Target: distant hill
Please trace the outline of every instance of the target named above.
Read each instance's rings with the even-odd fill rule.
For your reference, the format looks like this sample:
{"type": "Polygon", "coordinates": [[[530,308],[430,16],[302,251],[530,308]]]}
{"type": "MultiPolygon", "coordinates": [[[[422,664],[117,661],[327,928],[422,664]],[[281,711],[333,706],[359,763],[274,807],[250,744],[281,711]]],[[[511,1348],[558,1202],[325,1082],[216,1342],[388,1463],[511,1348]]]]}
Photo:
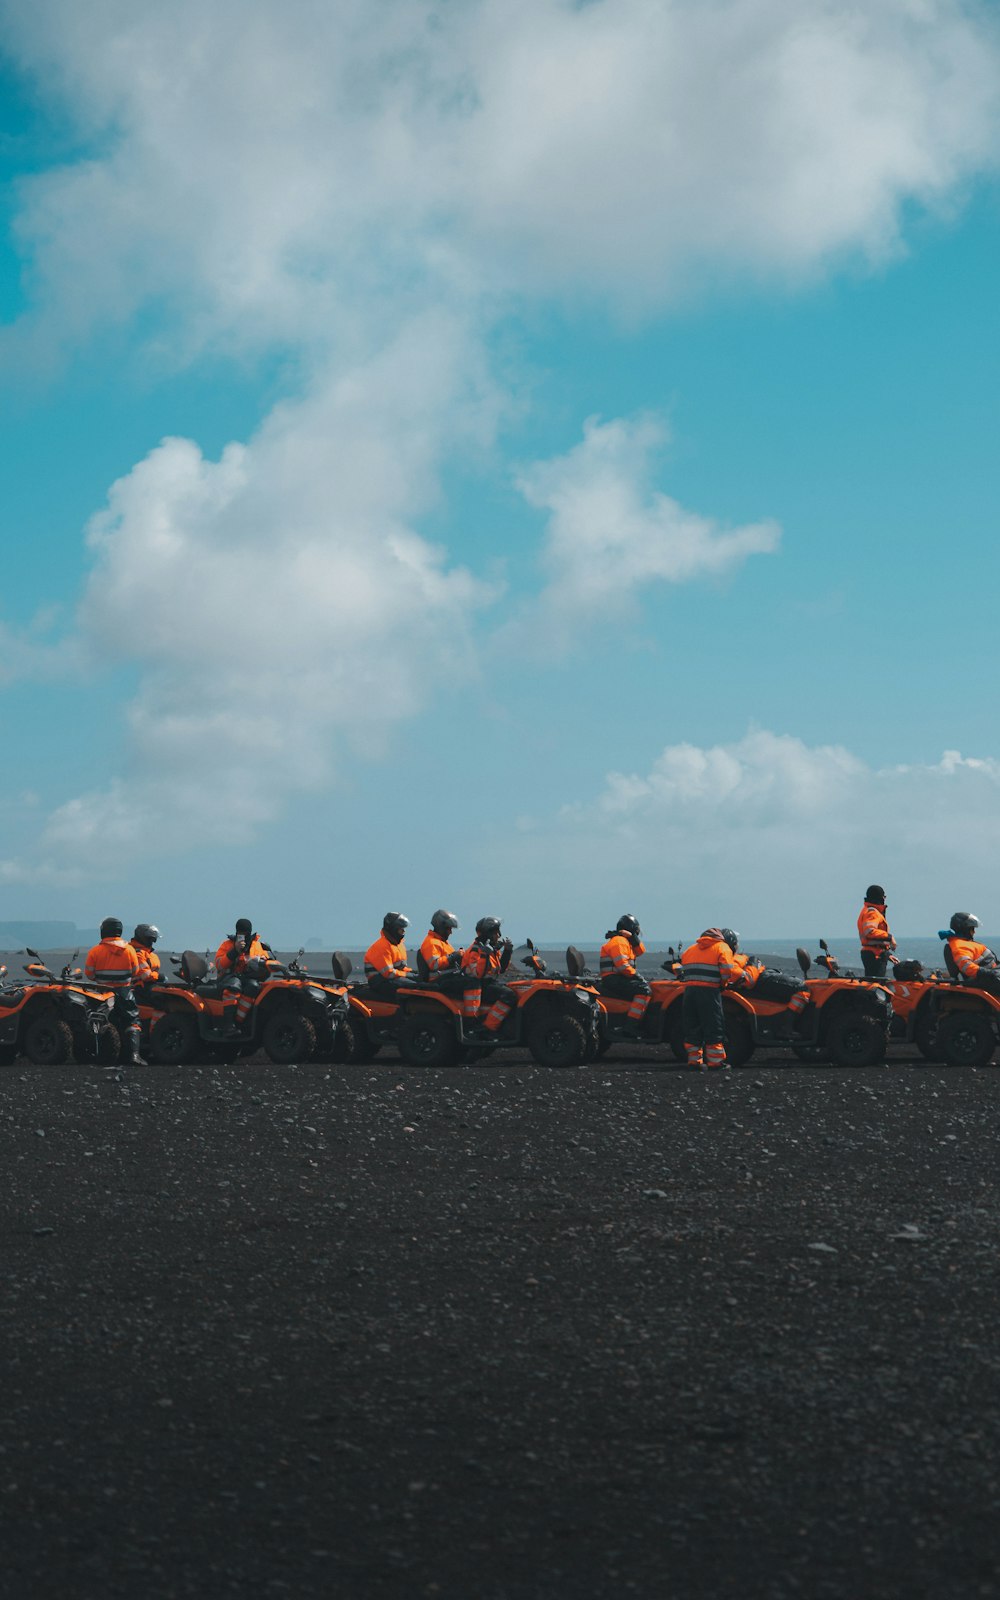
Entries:
{"type": "Polygon", "coordinates": [[[37,949],[62,949],[89,948],[100,939],[98,929],[78,929],[74,922],[62,921],[0,921],[0,949],[7,951],[22,949],[28,944],[37,949]]]}

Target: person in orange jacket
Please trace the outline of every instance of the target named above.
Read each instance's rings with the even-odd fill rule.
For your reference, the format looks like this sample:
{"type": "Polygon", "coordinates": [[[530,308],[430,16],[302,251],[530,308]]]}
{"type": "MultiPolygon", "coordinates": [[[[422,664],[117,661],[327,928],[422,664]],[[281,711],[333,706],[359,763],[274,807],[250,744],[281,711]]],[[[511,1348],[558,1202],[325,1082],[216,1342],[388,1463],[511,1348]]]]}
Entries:
{"type": "Polygon", "coordinates": [[[857,923],[861,947],[861,956],[865,978],[880,978],[885,976],[891,953],[896,949],[896,941],[890,932],[886,917],[886,896],[884,888],[878,884],[872,884],[867,888],[863,905],[857,923]]]}
{"type": "Polygon", "coordinates": [[[477,1018],[481,1005],[485,1003],[489,1008],[483,1022],[485,1034],[495,1035],[516,1004],[516,992],[498,980],[509,965],[513,949],[513,941],[501,938],[501,924],[498,918],[487,916],[479,919],[476,925],[474,942],[462,953],[462,970],[468,981],[463,1000],[463,1016],[472,1022],[477,1018]]]}
{"type": "Polygon", "coordinates": [[[681,954],[681,975],[684,985],[682,1016],[685,1049],[689,1066],[697,1069],[727,1067],[722,989],[738,980],[741,971],[734,960],[734,953],[720,928],[709,928],[681,954]]]}
{"type": "Polygon", "coordinates": [[[390,912],[385,915],[380,935],[364,954],[364,968],[366,980],[375,995],[392,999],[401,983],[410,985],[415,977],[408,964],[404,936],[410,920],[399,913],[390,912]]]}
{"type": "Polygon", "coordinates": [[[733,930],[723,928],[721,934],[733,952],[734,963],[740,972],[734,986],[737,990],[752,990],[759,998],[782,1003],[788,1008],[783,1015],[775,1014],[769,1023],[770,1037],[795,1039],[802,1016],[811,1003],[811,997],[806,987],[794,988],[794,982],[783,973],[767,967],[754,957],[739,950],[739,935],[733,930]]]}
{"type": "Polygon", "coordinates": [[[600,950],[600,983],[601,991],[615,998],[627,998],[630,1002],[626,1017],[625,1034],[635,1038],[641,1034],[642,1021],[650,1001],[651,991],[649,983],[637,971],[636,962],[645,952],[638,919],[630,914],[623,914],[617,921],[615,929],[606,931],[606,941],[600,950]]]}
{"type": "Polygon", "coordinates": [[[234,934],[226,937],[219,945],[215,959],[217,971],[223,986],[223,1036],[232,1037],[242,1032],[265,977],[269,955],[268,949],[255,932],[250,919],[241,918],[236,921],[234,934]]]}
{"type": "Polygon", "coordinates": [[[139,976],[137,981],[141,985],[159,982],[161,977],[161,968],[160,959],[154,948],[160,932],[156,926],[148,923],[136,924],[130,943],[136,954],[139,961],[139,976]]]}
{"type": "Polygon", "coordinates": [[[119,918],[110,917],[103,920],[100,927],[100,943],[91,948],[86,957],[85,977],[112,991],[115,997],[114,1008],[115,1021],[121,1035],[125,1061],[133,1065],[146,1065],[140,1050],[141,1025],[134,990],[136,983],[140,981],[140,963],[136,951],[123,939],[123,924],[119,918]]]}
{"type": "Polygon", "coordinates": [[[967,912],[956,912],[951,918],[948,932],[940,935],[946,942],[946,961],[963,983],[985,989],[1000,997],[1000,973],[997,955],[986,945],[974,939],[975,931],[979,924],[979,918],[967,912]]]}
{"type": "MultiPolygon", "coordinates": [[[[418,967],[421,980],[447,994],[462,997],[464,1014],[464,1002],[467,991],[481,986],[478,979],[462,971],[463,950],[453,947],[449,935],[459,927],[458,920],[450,911],[439,909],[432,914],[430,929],[419,948],[418,967]]],[[[475,1010],[479,1010],[477,1000],[475,1010]]]]}

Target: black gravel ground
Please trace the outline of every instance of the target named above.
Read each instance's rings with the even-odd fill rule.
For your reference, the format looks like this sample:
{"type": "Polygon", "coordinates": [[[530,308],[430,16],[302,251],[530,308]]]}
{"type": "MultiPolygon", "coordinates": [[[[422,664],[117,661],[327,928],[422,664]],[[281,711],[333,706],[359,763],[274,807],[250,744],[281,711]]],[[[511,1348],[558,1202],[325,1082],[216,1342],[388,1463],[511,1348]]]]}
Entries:
{"type": "Polygon", "coordinates": [[[1000,1385],[996,1069],[954,1072],[900,1059],[856,1073],[755,1060],[740,1073],[701,1075],[614,1056],[586,1071],[546,1073],[515,1057],[505,1065],[421,1074],[390,1060],[364,1068],[151,1068],[119,1081],[96,1070],[12,1068],[0,1077],[8,1199],[0,1243],[0,1500],[4,1513],[3,1593],[15,1596],[443,1597],[447,1600],[572,1600],[576,1597],[997,1597],[1000,1385]]]}

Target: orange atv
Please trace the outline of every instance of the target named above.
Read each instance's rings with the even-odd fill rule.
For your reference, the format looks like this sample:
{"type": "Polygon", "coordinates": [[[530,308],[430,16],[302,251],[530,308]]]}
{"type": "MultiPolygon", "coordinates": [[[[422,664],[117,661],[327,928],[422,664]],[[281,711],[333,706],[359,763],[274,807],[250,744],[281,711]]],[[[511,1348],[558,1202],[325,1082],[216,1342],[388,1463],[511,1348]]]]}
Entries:
{"type": "MultiPolygon", "coordinates": [[[[89,983],[74,965],[78,951],[57,976],[45,965],[38,953],[29,947],[25,952],[33,959],[24,968],[28,981],[22,985],[0,987],[0,1063],[9,1064],[21,1054],[37,1065],[59,1065],[71,1059],[81,1062],[117,1062],[121,1041],[112,1020],[115,997],[113,991],[89,983]]],[[[1,967],[0,984],[8,969],[1,967]]]]}
{"type": "Polygon", "coordinates": [[[792,1051],[803,1061],[829,1060],[842,1067],[866,1067],[884,1061],[893,1018],[891,992],[887,983],[858,977],[849,971],[841,971],[825,940],[820,939],[821,953],[815,964],[826,969],[827,977],[810,979],[808,975],[813,964],[807,952],[799,947],[796,954],[812,1004],[804,1014],[799,1038],[791,1043],[792,1051]]]}
{"type": "MultiPolygon", "coordinates": [[[[361,1002],[370,1013],[364,1024],[355,1019],[356,1059],[370,1061],[384,1044],[394,1044],[403,1060],[412,1066],[443,1068],[490,1054],[501,1048],[526,1046],[539,1066],[559,1068],[576,1066],[596,1055],[599,1030],[597,994],[573,978],[549,974],[530,939],[516,959],[528,968],[531,976],[504,975],[504,981],[516,994],[516,1004],[494,1036],[485,1035],[462,1014],[462,996],[440,989],[427,976],[399,986],[393,998],[372,992],[365,983],[351,988],[351,1002],[361,1002]]],[[[353,970],[349,956],[337,951],[333,959],[335,977],[346,982],[353,970]]]]}
{"type": "Polygon", "coordinates": [[[275,1064],[289,1064],[351,1048],[348,1001],[342,985],[314,979],[295,960],[286,967],[270,962],[262,973],[261,986],[241,1031],[234,1036],[227,1028],[224,1012],[225,980],[210,977],[207,960],[190,949],[171,961],[177,976],[137,991],[141,1019],[151,1058],[160,1064],[179,1065],[205,1057],[229,1062],[262,1048],[275,1064]]]}
{"type": "Polygon", "coordinates": [[[946,972],[925,974],[918,962],[896,962],[891,985],[898,1027],[893,1029],[898,1036],[913,1042],[927,1059],[941,1061],[950,1066],[984,1066],[993,1059],[1000,1033],[1000,996],[991,989],[965,982],[958,971],[949,948],[945,942],[944,955],[946,972]]]}

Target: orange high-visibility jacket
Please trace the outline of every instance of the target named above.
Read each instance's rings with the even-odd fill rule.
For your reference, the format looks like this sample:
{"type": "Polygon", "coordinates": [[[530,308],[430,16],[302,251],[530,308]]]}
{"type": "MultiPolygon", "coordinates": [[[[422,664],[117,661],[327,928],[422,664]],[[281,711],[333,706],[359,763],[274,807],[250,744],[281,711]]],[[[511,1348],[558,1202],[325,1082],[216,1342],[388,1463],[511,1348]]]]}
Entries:
{"type": "Polygon", "coordinates": [[[462,953],[462,971],[481,979],[491,975],[499,974],[501,970],[501,951],[487,945],[481,944],[477,939],[462,953]]]}
{"type": "Polygon", "coordinates": [[[600,973],[605,976],[612,973],[629,977],[636,976],[635,958],[645,953],[645,945],[640,941],[634,944],[626,933],[616,933],[610,935],[600,951],[600,973]]]}
{"type": "Polygon", "coordinates": [[[694,944],[681,953],[682,975],[683,982],[696,986],[719,987],[732,983],[739,977],[741,969],[735,964],[733,952],[730,947],[722,938],[720,929],[707,929],[694,944]]]}
{"type": "Polygon", "coordinates": [[[439,974],[449,970],[449,957],[455,953],[454,947],[448,940],[440,937],[434,930],[430,930],[421,944],[420,952],[431,974],[439,974]]]}
{"type": "Polygon", "coordinates": [[[890,933],[883,907],[866,901],[859,915],[857,925],[862,949],[870,951],[880,955],[894,946],[895,942],[890,933]]]}
{"type": "Polygon", "coordinates": [[[160,959],[154,950],[130,941],[130,947],[135,951],[139,964],[139,973],[137,981],[143,983],[158,981],[160,976],[160,959]]]}
{"type": "Polygon", "coordinates": [[[85,966],[85,974],[87,978],[98,981],[109,987],[126,987],[138,981],[139,961],[134,948],[121,937],[106,937],[89,951],[85,966]]]}
{"type": "MultiPolygon", "coordinates": [[[[966,979],[974,979],[981,970],[980,964],[984,956],[989,955],[989,947],[982,943],[953,937],[947,940],[947,944],[955,961],[959,974],[966,979]]],[[[990,960],[986,965],[986,970],[993,971],[993,964],[990,960]]]]}
{"type": "Polygon", "coordinates": [[[752,963],[748,954],[741,952],[734,952],[733,961],[739,972],[739,986],[749,988],[755,984],[765,969],[763,965],[752,963]]]}
{"type": "Polygon", "coordinates": [[[411,970],[407,964],[405,943],[392,944],[384,932],[366,951],[364,959],[364,969],[367,977],[378,976],[389,978],[408,974],[411,970]]]}
{"type": "Polygon", "coordinates": [[[217,970],[220,975],[226,975],[233,971],[239,973],[243,971],[248,960],[260,958],[267,961],[268,953],[256,934],[253,934],[248,948],[239,956],[234,955],[235,936],[228,937],[219,946],[215,957],[217,970]]]}

